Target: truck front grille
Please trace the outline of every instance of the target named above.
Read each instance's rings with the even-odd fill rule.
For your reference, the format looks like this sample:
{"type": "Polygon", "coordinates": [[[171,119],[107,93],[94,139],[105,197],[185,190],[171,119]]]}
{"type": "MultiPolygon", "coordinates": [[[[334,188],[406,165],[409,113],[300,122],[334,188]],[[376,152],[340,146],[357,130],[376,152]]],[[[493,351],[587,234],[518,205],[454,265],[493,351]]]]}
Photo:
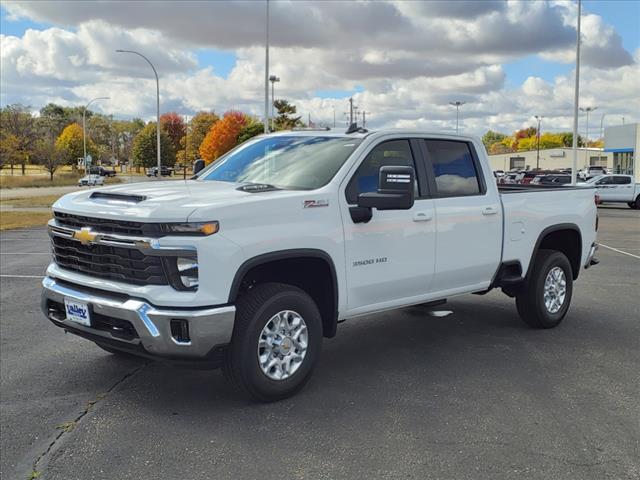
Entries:
{"type": "Polygon", "coordinates": [[[52,240],[55,261],[60,267],[96,277],[140,285],[169,285],[163,266],[161,258],[156,256],[148,256],[135,249],[90,244],[86,245],[71,239],[54,236],[52,240]]]}
{"type": "Polygon", "coordinates": [[[59,225],[76,229],[84,227],[89,227],[96,231],[105,233],[140,236],[155,237],[160,236],[161,234],[159,225],[150,223],[116,220],[88,217],[60,212],[54,212],[55,218],[59,225]]]}

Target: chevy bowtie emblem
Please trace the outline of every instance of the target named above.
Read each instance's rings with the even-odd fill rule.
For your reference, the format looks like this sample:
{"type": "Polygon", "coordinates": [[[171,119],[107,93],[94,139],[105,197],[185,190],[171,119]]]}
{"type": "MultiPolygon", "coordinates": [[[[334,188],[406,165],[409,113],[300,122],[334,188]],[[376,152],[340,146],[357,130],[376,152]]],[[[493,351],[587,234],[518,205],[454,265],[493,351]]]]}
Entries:
{"type": "Polygon", "coordinates": [[[81,244],[86,245],[91,244],[97,238],[98,234],[91,231],[90,227],[83,227],[79,230],[74,232],[73,237],[76,240],[80,241],[81,244]]]}

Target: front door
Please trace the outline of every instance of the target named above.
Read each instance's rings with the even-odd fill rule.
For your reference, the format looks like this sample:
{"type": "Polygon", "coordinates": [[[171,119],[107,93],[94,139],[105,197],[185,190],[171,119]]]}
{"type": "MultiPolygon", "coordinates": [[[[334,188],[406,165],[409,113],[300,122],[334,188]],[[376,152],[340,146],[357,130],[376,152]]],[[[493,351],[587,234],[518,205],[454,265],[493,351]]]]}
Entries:
{"type": "Polygon", "coordinates": [[[416,154],[409,139],[396,139],[381,142],[371,149],[347,184],[341,204],[345,243],[348,311],[351,315],[393,306],[413,297],[419,297],[428,293],[433,275],[435,255],[435,217],[432,199],[426,198],[426,194],[416,182],[415,191],[416,199],[412,208],[408,210],[391,210],[381,211],[373,209],[371,220],[366,223],[355,223],[349,209],[357,204],[358,193],[377,191],[379,170],[381,166],[392,165],[416,167],[414,159],[416,154]]]}

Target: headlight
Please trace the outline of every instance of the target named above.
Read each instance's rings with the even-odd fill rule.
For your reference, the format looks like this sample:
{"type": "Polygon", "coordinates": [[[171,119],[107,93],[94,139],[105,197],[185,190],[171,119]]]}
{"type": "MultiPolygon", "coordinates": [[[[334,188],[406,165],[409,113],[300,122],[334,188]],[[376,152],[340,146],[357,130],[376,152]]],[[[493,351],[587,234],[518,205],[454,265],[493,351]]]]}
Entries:
{"type": "Polygon", "coordinates": [[[197,289],[199,283],[198,276],[198,263],[196,258],[188,257],[178,257],[176,260],[176,267],[180,281],[186,289],[197,289]]]}
{"type": "Polygon", "coordinates": [[[182,223],[174,223],[162,224],[161,228],[164,233],[176,235],[193,235],[206,236],[214,234],[219,231],[219,224],[216,220],[212,222],[204,222],[182,223]]]}

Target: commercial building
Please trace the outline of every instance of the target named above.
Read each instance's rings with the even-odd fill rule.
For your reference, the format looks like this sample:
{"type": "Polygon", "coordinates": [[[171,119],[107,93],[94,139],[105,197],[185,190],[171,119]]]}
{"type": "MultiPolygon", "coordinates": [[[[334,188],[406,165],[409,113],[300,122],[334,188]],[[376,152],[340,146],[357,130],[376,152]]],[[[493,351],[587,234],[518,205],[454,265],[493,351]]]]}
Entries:
{"type": "Polygon", "coordinates": [[[635,181],[640,183],[640,163],[638,160],[638,152],[640,152],[640,123],[615,126],[605,128],[604,139],[605,146],[604,150],[607,154],[612,155],[612,169],[614,173],[634,175],[635,181]]]}
{"type": "MultiPolygon", "coordinates": [[[[492,169],[507,171],[516,169],[519,170],[533,170],[538,165],[540,170],[551,170],[571,168],[573,163],[573,152],[572,148],[554,148],[550,149],[540,150],[539,155],[539,163],[537,158],[538,154],[537,150],[490,155],[489,158],[492,169]]],[[[613,168],[613,161],[614,153],[598,148],[578,148],[578,154],[577,165],[579,169],[589,166],[604,166],[608,168],[613,168]]]]}

